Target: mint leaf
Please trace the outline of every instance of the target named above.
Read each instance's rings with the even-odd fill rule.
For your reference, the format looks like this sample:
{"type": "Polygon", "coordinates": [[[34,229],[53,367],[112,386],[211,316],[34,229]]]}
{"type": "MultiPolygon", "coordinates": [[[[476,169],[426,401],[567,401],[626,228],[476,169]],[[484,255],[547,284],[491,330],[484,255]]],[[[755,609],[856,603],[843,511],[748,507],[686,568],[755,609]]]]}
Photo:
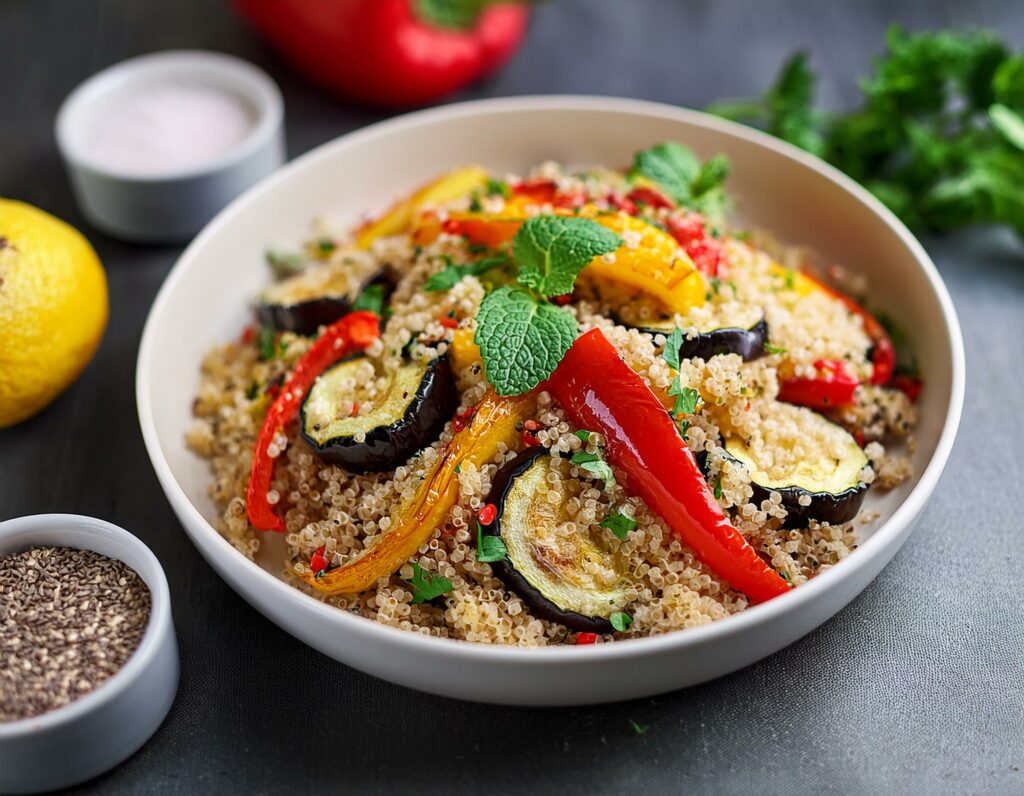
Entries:
{"type": "Polygon", "coordinates": [[[353,311],[357,311],[362,310],[372,312],[379,316],[383,313],[385,285],[379,284],[374,284],[368,285],[358,297],[352,306],[353,311]]]}
{"type": "Polygon", "coordinates": [[[503,560],[507,557],[507,549],[501,537],[497,535],[484,535],[482,526],[478,521],[477,525],[478,531],[477,540],[476,557],[478,561],[485,563],[490,563],[503,560]]]}
{"type": "Polygon", "coordinates": [[[536,290],[544,297],[564,295],[571,292],[577,276],[595,257],[613,251],[624,243],[614,232],[589,219],[548,215],[534,216],[523,223],[513,241],[513,255],[519,267],[519,282],[536,290]]]}
{"type": "Polygon", "coordinates": [[[607,528],[619,539],[624,541],[627,537],[629,532],[633,530],[637,527],[636,521],[621,512],[617,510],[608,514],[600,524],[601,527],[607,528]]]}
{"type": "Polygon", "coordinates": [[[633,620],[629,614],[620,611],[612,614],[609,619],[613,627],[616,631],[623,632],[632,624],[633,620]]]}
{"type": "Polygon", "coordinates": [[[1005,105],[997,103],[989,107],[988,114],[993,124],[1006,140],[1018,149],[1024,150],[1024,118],[1018,113],[1005,105]]]}
{"type": "Polygon", "coordinates": [[[484,297],[477,318],[477,328],[474,339],[481,351],[486,377],[499,395],[517,395],[531,390],[552,373],[576,339],[578,332],[575,319],[564,310],[538,299],[523,288],[505,285],[484,297]]]}
{"type": "Polygon", "coordinates": [[[728,177],[731,169],[731,164],[728,158],[722,154],[717,154],[702,164],[691,184],[691,191],[695,197],[700,197],[722,186],[728,177]]]}
{"type": "Polygon", "coordinates": [[[418,604],[426,602],[451,591],[454,586],[450,580],[438,574],[427,571],[415,562],[413,566],[414,573],[412,578],[407,581],[413,589],[413,603],[418,604]]]}
{"type": "Polygon", "coordinates": [[[656,183],[678,203],[688,203],[691,197],[690,184],[700,171],[700,162],[690,149],[677,143],[668,142],[655,145],[649,149],[640,151],[635,154],[631,175],[644,177],[656,183]]]}

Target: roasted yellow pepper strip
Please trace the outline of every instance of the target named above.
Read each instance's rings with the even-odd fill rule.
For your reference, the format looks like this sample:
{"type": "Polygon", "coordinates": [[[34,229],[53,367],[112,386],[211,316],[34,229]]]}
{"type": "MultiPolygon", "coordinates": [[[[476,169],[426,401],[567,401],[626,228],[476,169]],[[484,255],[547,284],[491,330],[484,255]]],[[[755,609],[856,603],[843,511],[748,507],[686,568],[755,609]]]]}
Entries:
{"type": "Polygon", "coordinates": [[[442,526],[459,497],[458,469],[467,464],[480,467],[490,462],[502,447],[513,450],[518,444],[522,433],[515,426],[537,414],[536,399],[532,393],[514,397],[499,397],[490,389],[477,405],[471,421],[441,452],[436,462],[431,466],[413,497],[393,513],[398,522],[376,545],[340,567],[328,571],[318,578],[311,573],[302,576],[307,583],[325,594],[359,593],[373,587],[380,578],[390,576],[415,555],[420,547],[429,541],[438,528],[442,526]]]}
{"type": "MultiPolygon", "coordinates": [[[[604,258],[595,258],[583,271],[581,277],[620,286],[626,290],[639,291],[655,299],[670,313],[687,314],[692,308],[703,305],[706,300],[706,287],[702,275],[671,235],[643,220],[622,212],[602,211],[591,204],[579,209],[578,216],[589,218],[620,235],[635,239],[635,245],[625,245],[616,250],[613,262],[606,262],[604,258]]],[[[431,242],[443,228],[466,236],[471,242],[496,247],[511,241],[528,215],[526,207],[537,202],[529,197],[516,197],[508,202],[500,213],[454,212],[448,215],[447,228],[429,217],[418,220],[413,235],[417,243],[424,244],[431,242]]],[[[553,214],[574,215],[570,209],[554,208],[553,214]]]]}
{"type": "Polygon", "coordinates": [[[365,225],[357,232],[356,243],[359,248],[368,249],[374,241],[380,238],[399,234],[407,230],[415,219],[426,207],[451,201],[467,195],[475,189],[484,186],[488,177],[487,171],[478,166],[468,166],[448,173],[422,187],[411,195],[397,202],[381,217],[365,225]]]}
{"type": "Polygon", "coordinates": [[[482,363],[482,357],[479,347],[475,342],[473,330],[461,328],[454,332],[449,351],[450,363],[454,372],[458,374],[473,364],[482,363]]]}

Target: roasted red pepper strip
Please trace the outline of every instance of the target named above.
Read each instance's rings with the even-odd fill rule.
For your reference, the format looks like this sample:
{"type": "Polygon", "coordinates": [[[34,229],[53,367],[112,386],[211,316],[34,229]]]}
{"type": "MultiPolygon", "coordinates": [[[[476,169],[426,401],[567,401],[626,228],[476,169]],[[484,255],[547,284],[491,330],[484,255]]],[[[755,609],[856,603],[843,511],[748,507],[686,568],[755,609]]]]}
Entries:
{"type": "Polygon", "coordinates": [[[897,359],[894,344],[882,324],[867,310],[851,298],[825,283],[813,274],[805,270],[802,274],[831,296],[844,304],[850,312],[861,317],[864,331],[872,341],[873,345],[872,355],[873,371],[870,383],[878,385],[888,384],[894,373],[897,359]]]}
{"type": "Polygon", "coordinates": [[[234,5],[267,39],[313,80],[344,97],[374,105],[390,107],[425,104],[450,93],[498,69],[515,53],[525,33],[530,8],[513,3],[486,4],[465,29],[440,25],[440,20],[431,18],[428,5],[412,0],[234,0],[234,5]]]}
{"type": "Polygon", "coordinates": [[[718,504],[670,416],[646,383],[622,360],[600,330],[594,329],[579,337],[545,386],[557,399],[572,422],[580,428],[599,431],[606,439],[605,456],[610,463],[626,474],[628,487],[668,524],[674,535],[693,550],[702,562],[754,602],[762,602],[790,590],[790,585],[758,556],[753,547],[734,528],[718,504]]]}
{"type": "Polygon", "coordinates": [[[355,351],[364,349],[379,336],[378,318],[374,313],[360,311],[348,314],[327,328],[299,360],[287,381],[269,408],[255,445],[246,500],[247,513],[251,524],[261,530],[283,532],[286,526],[266,498],[270,490],[275,460],[267,452],[275,437],[295,416],[304,397],[318,376],[332,364],[355,351]]]}
{"type": "Polygon", "coordinates": [[[861,382],[847,370],[846,363],[841,360],[820,360],[814,363],[819,374],[816,378],[796,377],[785,379],[781,382],[778,397],[781,401],[820,410],[853,404],[855,392],[861,382]]]}

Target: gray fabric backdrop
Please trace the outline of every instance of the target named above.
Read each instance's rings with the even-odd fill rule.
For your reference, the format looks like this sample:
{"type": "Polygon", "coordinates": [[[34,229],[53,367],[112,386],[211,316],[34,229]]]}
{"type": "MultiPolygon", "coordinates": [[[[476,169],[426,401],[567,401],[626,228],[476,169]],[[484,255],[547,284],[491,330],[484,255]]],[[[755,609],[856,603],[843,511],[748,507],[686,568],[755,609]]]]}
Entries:
{"type": "MultiPolygon", "coordinates": [[[[133,375],[144,315],[179,250],[129,246],[90,232],[108,270],[113,315],[100,355],[75,387],[36,419],[0,434],[0,518],[46,511],[75,511],[110,519],[138,533],[160,557],[170,581],[183,665],[180,693],[168,720],[141,752],[87,789],[107,794],[349,790],[364,793],[670,791],[692,793],[1024,793],[1024,580],[1021,576],[1021,425],[1024,251],[1008,233],[986,230],[926,242],[952,292],[967,336],[968,399],[956,450],[919,529],[893,563],[859,599],[824,627],[762,663],[713,683],[651,700],[595,708],[532,710],[466,704],[403,690],[336,664],[303,646],[249,608],[202,562],[173,517],[146,459],[135,416],[133,375]],[[643,737],[630,730],[629,719],[651,726],[643,737]]],[[[915,28],[962,24],[996,27],[1018,48],[1024,45],[1024,8],[1018,0],[629,0],[560,0],[537,10],[525,49],[501,76],[463,93],[462,98],[544,92],[573,92],[632,96],[699,107],[716,98],[757,92],[791,49],[809,48],[822,75],[823,97],[834,107],[856,102],[856,83],[893,18],[915,28]]],[[[220,0],[0,0],[0,194],[34,202],[82,228],[52,143],[52,120],[61,98],[88,74],[126,57],[161,48],[198,47],[234,52],[263,66],[280,82],[286,96],[289,148],[292,155],[379,118],[377,112],[346,107],[308,86],[246,30],[220,0]]]]}

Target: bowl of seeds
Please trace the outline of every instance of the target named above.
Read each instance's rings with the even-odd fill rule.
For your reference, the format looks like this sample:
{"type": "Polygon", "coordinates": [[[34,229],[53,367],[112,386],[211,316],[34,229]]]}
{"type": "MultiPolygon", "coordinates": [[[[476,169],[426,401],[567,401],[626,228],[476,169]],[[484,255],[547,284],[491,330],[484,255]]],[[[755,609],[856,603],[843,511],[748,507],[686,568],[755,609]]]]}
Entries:
{"type": "Polygon", "coordinates": [[[166,717],[177,689],[179,665],[166,578],[156,557],[138,538],[118,527],[98,519],[75,515],[53,514],[24,517],[0,522],[0,793],[35,793],[85,781],[120,763],[145,743],[166,717]]]}

